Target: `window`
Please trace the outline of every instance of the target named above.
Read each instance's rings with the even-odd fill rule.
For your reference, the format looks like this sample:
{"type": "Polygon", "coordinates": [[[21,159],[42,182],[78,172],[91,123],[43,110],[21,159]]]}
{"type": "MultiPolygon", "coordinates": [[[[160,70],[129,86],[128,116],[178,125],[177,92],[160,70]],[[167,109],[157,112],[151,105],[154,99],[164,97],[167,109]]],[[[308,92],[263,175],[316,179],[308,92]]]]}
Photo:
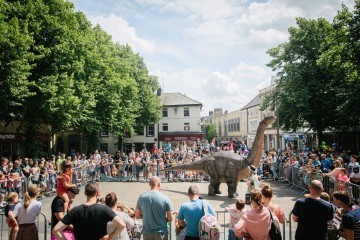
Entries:
{"type": "Polygon", "coordinates": [[[153,137],[155,132],[154,124],[151,124],[147,126],[147,132],[146,130],[147,134],[147,137],[153,137]]]}
{"type": "Polygon", "coordinates": [[[184,108],[184,116],[190,116],[189,108],[184,108]]]}
{"type": "Polygon", "coordinates": [[[103,137],[109,137],[109,131],[105,130],[103,130],[100,132],[100,136],[103,137]]]}
{"type": "Polygon", "coordinates": [[[168,123],[163,123],[162,126],[162,131],[168,131],[168,123]]]}
{"type": "Polygon", "coordinates": [[[138,136],[143,136],[144,134],[144,127],[139,125],[135,126],[135,131],[138,136]]]}
{"type": "Polygon", "coordinates": [[[184,131],[190,131],[190,123],[184,123],[184,131]]]}
{"type": "Polygon", "coordinates": [[[168,117],[168,108],[163,108],[162,113],[162,117],[168,117]]]}
{"type": "Polygon", "coordinates": [[[124,133],[124,137],[127,138],[131,138],[131,132],[129,130],[125,130],[124,133]]]}
{"type": "Polygon", "coordinates": [[[100,143],[100,150],[105,152],[108,153],[108,143],[100,143]]]}

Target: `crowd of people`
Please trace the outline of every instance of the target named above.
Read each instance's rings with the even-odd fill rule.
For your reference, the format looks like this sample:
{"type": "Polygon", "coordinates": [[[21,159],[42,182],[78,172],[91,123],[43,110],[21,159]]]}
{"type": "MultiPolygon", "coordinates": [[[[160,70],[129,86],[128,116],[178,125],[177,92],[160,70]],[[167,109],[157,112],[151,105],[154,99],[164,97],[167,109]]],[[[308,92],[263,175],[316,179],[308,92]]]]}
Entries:
{"type": "MultiPolygon", "coordinates": [[[[73,236],[78,239],[168,239],[168,222],[173,221],[173,211],[170,199],[159,191],[161,182],[176,178],[182,181],[191,181],[195,179],[206,179],[206,175],[198,172],[161,172],[165,168],[198,160],[217,151],[232,151],[245,157],[249,152],[245,144],[232,145],[214,149],[208,142],[199,147],[196,143],[187,146],[185,142],[174,148],[168,143],[161,150],[155,146],[149,151],[145,149],[127,154],[118,151],[113,155],[97,151],[88,156],[72,151],[68,156],[61,154],[38,160],[24,158],[12,159],[2,158],[0,169],[0,207],[6,204],[5,213],[10,228],[11,239],[29,239],[38,234],[34,221],[41,210],[41,198],[48,190],[56,194],[52,204],[52,217],[53,239],[69,239],[73,236]],[[99,199],[99,188],[94,182],[102,176],[121,178],[130,177],[129,180],[149,182],[151,190],[140,196],[135,208],[130,208],[119,203],[115,193],[108,193],[104,199],[99,199]],[[89,182],[84,189],[88,201],[83,205],[72,208],[72,201],[79,192],[77,186],[85,179],[89,182]],[[109,224],[96,224],[98,213],[102,216],[104,222],[109,224]],[[108,207],[100,207],[98,203],[108,207]]],[[[267,239],[271,223],[284,224],[285,218],[281,207],[272,201],[273,193],[269,184],[261,184],[261,179],[267,176],[277,179],[281,169],[286,180],[291,181],[292,171],[298,168],[303,180],[309,188],[310,194],[297,201],[292,212],[292,220],[298,222],[296,239],[310,238],[315,235],[322,239],[335,239],[338,233],[346,239],[360,239],[360,211],[357,206],[357,199],[344,187],[343,182],[360,183],[358,156],[347,151],[341,152],[322,152],[305,149],[301,151],[289,148],[282,152],[273,150],[264,151],[258,167],[249,166],[248,191],[250,198],[248,210],[243,199],[237,199],[233,207],[224,209],[230,213],[229,240],[246,239],[267,239]],[[326,199],[323,193],[323,176],[335,179],[326,199]],[[321,223],[326,223],[320,227],[310,236],[305,231],[321,223]]],[[[215,216],[215,212],[210,203],[203,199],[196,185],[192,185],[188,190],[189,202],[182,205],[176,215],[176,225],[184,231],[176,231],[185,239],[196,240],[199,236],[198,224],[204,213],[204,209],[208,209],[208,213],[215,216]]]]}

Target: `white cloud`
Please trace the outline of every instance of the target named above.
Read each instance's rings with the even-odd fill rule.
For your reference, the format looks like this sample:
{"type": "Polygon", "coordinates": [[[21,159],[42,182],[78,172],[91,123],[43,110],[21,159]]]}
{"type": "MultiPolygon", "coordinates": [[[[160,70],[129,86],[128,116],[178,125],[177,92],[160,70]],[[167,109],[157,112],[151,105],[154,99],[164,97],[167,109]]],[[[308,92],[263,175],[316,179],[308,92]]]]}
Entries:
{"type": "Polygon", "coordinates": [[[269,48],[275,46],[280,43],[284,42],[288,40],[289,34],[283,32],[275,29],[274,28],[270,28],[265,30],[255,29],[250,29],[249,33],[249,37],[248,40],[251,45],[260,45],[264,48],[269,48]]]}
{"type": "Polygon", "coordinates": [[[291,4],[286,3],[281,1],[270,1],[272,0],[262,3],[253,2],[249,6],[241,15],[237,22],[240,27],[244,25],[259,26],[272,23],[281,19],[283,20],[288,19],[293,19],[296,17],[303,15],[303,10],[291,4]]]}
{"type": "Polygon", "coordinates": [[[127,43],[144,58],[151,74],[158,76],[161,86],[164,80],[165,92],[180,92],[203,103],[204,114],[216,107],[220,107],[231,111],[241,108],[257,95],[259,90],[270,85],[270,79],[273,74],[265,65],[269,60],[266,50],[288,40],[288,28],[295,25],[295,17],[317,18],[323,17],[331,21],[341,7],[342,1],[350,7],[354,4],[353,0],[302,0],[298,1],[280,0],[158,0],[139,0],[119,1],[113,0],[106,6],[107,0],[100,1],[92,0],[71,0],[80,3],[76,6],[81,10],[81,4],[86,10],[92,5],[99,7],[90,11],[93,17],[87,17],[94,23],[99,23],[105,31],[112,35],[114,40],[123,44],[127,43]]]}
{"type": "Polygon", "coordinates": [[[145,39],[140,38],[136,33],[135,28],[131,26],[128,22],[121,17],[117,16],[114,14],[110,14],[106,17],[102,16],[88,16],[89,20],[94,24],[99,24],[108,34],[112,35],[113,41],[118,42],[122,44],[128,44],[132,47],[135,52],[146,52],[151,53],[155,51],[155,44],[152,42],[145,39]]]}
{"type": "Polygon", "coordinates": [[[202,41],[202,45],[204,45],[205,41],[207,43],[217,43],[221,42],[223,44],[229,45],[233,45],[236,41],[238,38],[236,31],[236,29],[226,21],[207,21],[195,27],[192,27],[185,30],[185,33],[190,37],[195,37],[202,41]]]}

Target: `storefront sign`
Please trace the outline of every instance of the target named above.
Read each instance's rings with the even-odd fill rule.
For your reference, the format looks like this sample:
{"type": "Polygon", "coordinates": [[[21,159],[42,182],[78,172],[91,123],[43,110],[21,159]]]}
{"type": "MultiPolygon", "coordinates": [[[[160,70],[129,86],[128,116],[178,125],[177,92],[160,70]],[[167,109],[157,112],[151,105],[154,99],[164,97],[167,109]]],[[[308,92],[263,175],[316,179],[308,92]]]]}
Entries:
{"type": "Polygon", "coordinates": [[[15,140],[16,138],[17,137],[13,134],[0,134],[0,140],[4,141],[7,140],[15,140]]]}
{"type": "Polygon", "coordinates": [[[190,134],[161,134],[160,132],[159,137],[159,141],[197,141],[197,139],[201,139],[203,138],[203,134],[202,133],[190,134]]]}

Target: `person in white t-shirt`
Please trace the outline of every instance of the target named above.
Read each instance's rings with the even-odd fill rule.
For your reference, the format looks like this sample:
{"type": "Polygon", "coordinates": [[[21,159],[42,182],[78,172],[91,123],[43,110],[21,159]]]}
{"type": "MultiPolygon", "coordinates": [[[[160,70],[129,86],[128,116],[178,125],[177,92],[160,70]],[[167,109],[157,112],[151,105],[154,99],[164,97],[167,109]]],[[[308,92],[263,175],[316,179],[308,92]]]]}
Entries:
{"type": "Polygon", "coordinates": [[[95,150],[94,155],[94,163],[97,165],[99,165],[101,161],[101,156],[98,152],[98,150],[95,150]]]}
{"type": "Polygon", "coordinates": [[[359,166],[359,163],[357,162],[358,158],[356,155],[351,155],[350,159],[350,163],[348,165],[348,173],[349,177],[350,175],[353,171],[353,169],[355,166],[359,166]]]}
{"type": "Polygon", "coordinates": [[[237,199],[235,206],[237,208],[227,207],[226,206],[225,211],[230,213],[230,223],[228,235],[228,240],[241,240],[244,238],[240,237],[241,238],[236,237],[235,233],[234,232],[234,227],[242,217],[244,215],[245,211],[245,201],[242,199],[237,199]]]}
{"type": "MultiPolygon", "coordinates": [[[[119,240],[130,240],[127,229],[132,229],[134,226],[134,221],[133,219],[129,217],[129,215],[124,212],[118,211],[118,203],[116,194],[113,192],[110,193],[105,196],[105,202],[106,206],[110,207],[116,214],[118,216],[119,216],[126,226],[127,227],[123,229],[119,235],[112,239],[119,240]]],[[[107,227],[107,232],[110,233],[114,230],[116,226],[111,222],[108,222],[107,227]]]]}
{"type": "Polygon", "coordinates": [[[356,184],[356,185],[360,185],[360,168],[359,166],[355,166],[355,168],[354,166],[352,170],[354,171],[350,174],[349,179],[350,177],[350,182],[356,184]]]}
{"type": "Polygon", "coordinates": [[[37,216],[41,213],[41,209],[42,203],[36,200],[42,190],[36,186],[38,185],[33,184],[28,187],[28,191],[25,194],[24,201],[16,205],[13,214],[15,218],[16,216],[17,221],[16,225],[19,225],[19,231],[16,239],[30,239],[37,240],[39,239],[38,234],[38,230],[35,223],[36,223],[37,216]]]}

